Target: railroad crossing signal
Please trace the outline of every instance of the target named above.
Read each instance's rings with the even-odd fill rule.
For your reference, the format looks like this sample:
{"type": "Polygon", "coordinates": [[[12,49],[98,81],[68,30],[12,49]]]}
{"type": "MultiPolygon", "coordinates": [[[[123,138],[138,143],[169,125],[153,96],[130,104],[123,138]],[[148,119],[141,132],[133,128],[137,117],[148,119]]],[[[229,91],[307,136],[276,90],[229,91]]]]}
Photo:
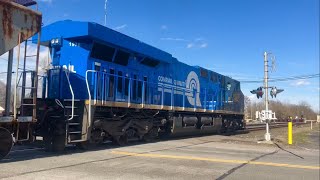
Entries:
{"type": "Polygon", "coordinates": [[[264,88],[260,87],[255,90],[249,91],[253,94],[257,94],[256,95],[258,99],[261,98],[262,98],[263,94],[264,94],[263,89],[264,88]]]}
{"type": "MultiPolygon", "coordinates": [[[[277,94],[278,94],[284,91],[284,89],[278,89],[275,87],[268,87],[271,88],[270,93],[270,94],[272,98],[276,98],[277,94]]],[[[260,97],[261,99],[264,93],[263,91],[263,87],[260,87],[255,90],[249,91],[253,94],[257,94],[256,95],[259,100],[260,97]]]]}
{"type": "Polygon", "coordinates": [[[277,89],[276,87],[272,87],[271,92],[270,90],[270,94],[272,98],[275,97],[276,99],[276,95],[279,93],[280,93],[284,91],[284,89],[277,89]]]}

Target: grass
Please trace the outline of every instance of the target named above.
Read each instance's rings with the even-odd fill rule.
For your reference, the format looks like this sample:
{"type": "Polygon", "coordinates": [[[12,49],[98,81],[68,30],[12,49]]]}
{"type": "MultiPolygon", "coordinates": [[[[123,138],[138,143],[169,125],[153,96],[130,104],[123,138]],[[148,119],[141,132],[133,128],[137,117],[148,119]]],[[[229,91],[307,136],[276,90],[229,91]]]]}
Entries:
{"type": "Polygon", "coordinates": [[[309,140],[308,134],[309,136],[310,130],[307,131],[304,131],[296,133],[293,134],[293,144],[297,145],[304,144],[308,143],[309,142],[308,138],[309,140]]]}
{"type": "Polygon", "coordinates": [[[299,131],[295,133],[293,133],[293,144],[298,145],[311,143],[309,139],[309,136],[311,132],[319,132],[319,124],[314,123],[313,128],[312,130],[308,128],[305,128],[301,131],[299,131]]]}
{"type": "Polygon", "coordinates": [[[314,129],[310,130],[310,124],[308,124],[297,126],[293,126],[293,143],[292,145],[288,145],[288,134],[287,127],[275,129],[271,130],[271,134],[274,139],[274,141],[281,144],[289,147],[300,146],[304,147],[304,146],[308,147],[309,145],[313,143],[310,138],[310,134],[316,132],[320,132],[319,129],[320,128],[319,123],[315,123],[313,124],[313,128],[314,129]]]}

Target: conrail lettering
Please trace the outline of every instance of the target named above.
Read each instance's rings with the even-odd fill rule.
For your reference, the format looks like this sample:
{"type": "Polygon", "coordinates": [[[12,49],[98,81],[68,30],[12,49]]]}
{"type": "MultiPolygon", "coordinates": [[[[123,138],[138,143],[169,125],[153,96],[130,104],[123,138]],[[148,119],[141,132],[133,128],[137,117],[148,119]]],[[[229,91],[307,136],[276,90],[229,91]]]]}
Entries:
{"type": "Polygon", "coordinates": [[[172,84],[172,79],[167,77],[159,76],[158,77],[158,81],[160,82],[172,84]]]}

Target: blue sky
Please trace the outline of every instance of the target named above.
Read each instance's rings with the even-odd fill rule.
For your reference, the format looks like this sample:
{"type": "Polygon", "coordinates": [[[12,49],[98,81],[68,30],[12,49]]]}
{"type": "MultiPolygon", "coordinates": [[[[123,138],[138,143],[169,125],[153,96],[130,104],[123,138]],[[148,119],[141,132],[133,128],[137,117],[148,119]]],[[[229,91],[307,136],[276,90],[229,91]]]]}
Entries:
{"type": "MultiPolygon", "coordinates": [[[[239,80],[258,80],[263,78],[263,51],[272,52],[276,57],[277,71],[270,74],[271,78],[295,76],[319,73],[319,0],[313,0],[230,0],[136,0],[107,0],[107,27],[112,28],[170,53],[179,60],[191,65],[198,65],[232,77],[239,80]]],[[[43,21],[44,25],[60,20],[67,19],[85,21],[91,21],[104,24],[104,0],[93,0],[89,1],[77,0],[40,0],[39,8],[43,13],[43,21]]],[[[303,100],[308,102],[315,110],[319,111],[319,78],[271,83],[269,84],[286,90],[279,95],[277,99],[284,102],[297,103],[303,100]]],[[[258,87],[263,84],[242,83],[242,90],[245,95],[253,97],[249,91],[258,87]]]]}

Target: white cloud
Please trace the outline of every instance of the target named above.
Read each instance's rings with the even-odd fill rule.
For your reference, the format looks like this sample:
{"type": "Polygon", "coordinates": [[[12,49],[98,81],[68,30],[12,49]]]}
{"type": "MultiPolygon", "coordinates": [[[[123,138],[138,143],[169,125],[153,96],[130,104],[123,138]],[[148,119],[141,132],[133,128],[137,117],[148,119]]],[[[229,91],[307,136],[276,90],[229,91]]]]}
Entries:
{"type": "Polygon", "coordinates": [[[123,25],[118,26],[114,28],[115,30],[119,30],[123,29],[127,27],[127,24],[123,24],[123,25]]]}
{"type": "Polygon", "coordinates": [[[191,48],[195,46],[194,45],[193,43],[189,43],[188,45],[187,43],[187,48],[191,48]]]}
{"type": "Polygon", "coordinates": [[[209,43],[205,42],[204,38],[198,37],[200,38],[196,38],[192,40],[190,40],[182,38],[165,37],[164,38],[160,38],[160,40],[169,41],[186,42],[187,42],[186,47],[187,48],[189,49],[194,48],[198,49],[207,48],[209,43]]]}
{"type": "Polygon", "coordinates": [[[161,30],[168,30],[168,29],[167,25],[161,25],[160,29],[161,27],[161,30]]]}
{"type": "Polygon", "coordinates": [[[205,48],[209,45],[206,43],[202,43],[200,46],[200,48],[205,48]]]}
{"type": "Polygon", "coordinates": [[[201,48],[199,49],[204,48],[205,48],[209,45],[206,43],[200,43],[202,44],[194,43],[189,43],[187,44],[187,48],[190,48],[188,49],[193,48],[201,48]]]}
{"type": "Polygon", "coordinates": [[[181,38],[177,38],[168,37],[164,38],[160,38],[160,40],[173,41],[184,41],[184,42],[188,41],[188,40],[181,38]]]}
{"type": "Polygon", "coordinates": [[[205,40],[201,37],[199,37],[195,39],[196,43],[198,41],[202,41],[205,40]]]}
{"type": "Polygon", "coordinates": [[[296,81],[290,84],[293,86],[303,86],[310,85],[310,82],[306,80],[300,80],[296,81]]]}

